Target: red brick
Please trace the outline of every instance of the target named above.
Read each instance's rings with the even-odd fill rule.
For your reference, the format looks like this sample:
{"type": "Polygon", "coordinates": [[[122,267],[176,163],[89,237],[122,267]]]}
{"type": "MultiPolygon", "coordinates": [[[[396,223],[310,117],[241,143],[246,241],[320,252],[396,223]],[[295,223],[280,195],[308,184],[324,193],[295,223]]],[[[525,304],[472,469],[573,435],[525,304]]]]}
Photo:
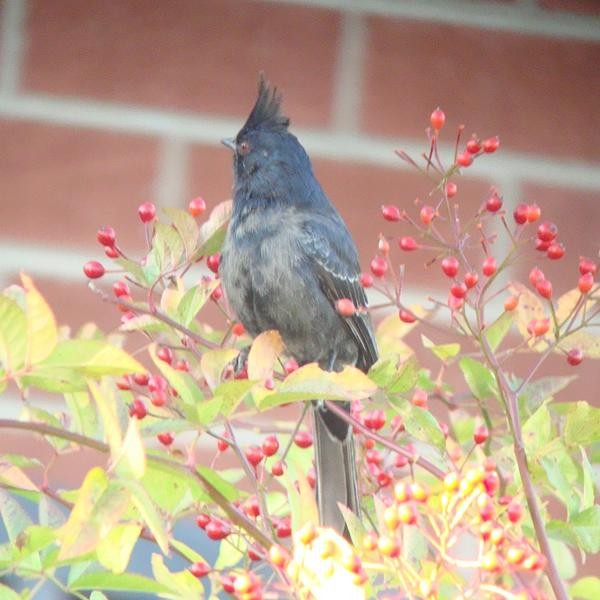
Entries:
{"type": "Polygon", "coordinates": [[[429,123],[429,113],[439,104],[446,112],[448,120],[446,139],[452,141],[455,127],[460,123],[467,123],[467,132],[476,131],[483,136],[500,134],[504,146],[518,150],[599,160],[600,156],[596,133],[600,125],[600,114],[597,109],[599,95],[591,85],[590,74],[595,72],[600,58],[600,44],[596,43],[490,31],[440,24],[374,18],[369,21],[369,49],[366,63],[365,96],[362,111],[362,125],[371,133],[420,137],[429,123]]]}
{"type": "Polygon", "coordinates": [[[169,2],[149,2],[142,0],[125,0],[121,2],[62,0],[49,4],[43,0],[32,0],[29,12],[29,47],[25,62],[23,84],[27,90],[44,92],[223,114],[246,115],[254,99],[259,70],[264,70],[270,79],[286,92],[289,110],[300,121],[315,124],[325,123],[328,119],[338,33],[339,16],[334,12],[303,7],[234,0],[176,0],[169,2]]]}
{"type": "Polygon", "coordinates": [[[593,15],[600,15],[600,5],[597,0],[539,0],[539,5],[543,8],[550,10],[560,11],[593,15]]]}
{"type": "Polygon", "coordinates": [[[38,244],[50,243],[63,246],[84,246],[98,248],[97,257],[103,252],[94,239],[99,226],[112,225],[126,248],[132,245],[138,248],[142,245],[143,233],[137,215],[137,205],[151,197],[157,152],[156,143],[146,138],[117,134],[19,122],[0,121],[0,136],[2,143],[0,154],[0,220],[3,224],[3,237],[38,244]]]}

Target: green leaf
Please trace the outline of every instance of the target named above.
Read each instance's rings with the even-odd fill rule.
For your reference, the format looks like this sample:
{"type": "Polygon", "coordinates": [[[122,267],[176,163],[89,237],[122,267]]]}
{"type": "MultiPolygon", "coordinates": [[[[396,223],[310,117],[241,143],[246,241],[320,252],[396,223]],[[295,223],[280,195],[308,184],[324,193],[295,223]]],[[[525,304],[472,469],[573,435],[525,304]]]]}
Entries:
{"type": "Polygon", "coordinates": [[[27,374],[20,378],[22,385],[26,387],[32,386],[42,390],[58,393],[67,392],[78,392],[86,389],[86,381],[83,375],[75,372],[71,369],[58,367],[42,367],[36,365],[27,374]]]}
{"type": "Polygon", "coordinates": [[[181,299],[177,307],[176,317],[179,322],[187,328],[205,304],[214,290],[220,285],[219,279],[211,279],[202,282],[195,286],[187,290],[181,299]]]}
{"type": "Polygon", "coordinates": [[[536,453],[536,458],[546,474],[549,483],[553,492],[560,498],[567,508],[570,515],[578,510],[579,504],[579,498],[574,488],[574,484],[578,478],[578,469],[565,447],[559,439],[554,439],[551,443],[536,453]]]}
{"type": "Polygon", "coordinates": [[[199,562],[207,562],[205,558],[193,549],[184,543],[176,539],[172,539],[170,543],[171,547],[180,552],[190,563],[199,562]]]}
{"type": "Polygon", "coordinates": [[[415,385],[418,379],[419,367],[418,363],[414,355],[410,355],[398,368],[396,359],[383,359],[374,364],[369,372],[369,376],[379,387],[384,388],[391,393],[404,393],[412,389],[415,385]]]}
{"type": "Polygon", "coordinates": [[[595,553],[600,552],[600,505],[594,505],[588,509],[573,516],[570,520],[569,524],[571,528],[576,534],[579,546],[586,552],[595,553]]]}
{"type": "Polygon", "coordinates": [[[554,437],[552,422],[551,417],[546,404],[542,404],[524,424],[522,428],[523,438],[528,456],[532,456],[541,448],[545,447],[554,437]]]}
{"type": "Polygon", "coordinates": [[[80,392],[72,392],[63,394],[73,420],[74,430],[88,437],[95,438],[97,435],[99,426],[98,415],[89,394],[87,390],[80,392]]]}
{"type": "Polygon", "coordinates": [[[32,521],[19,503],[6,491],[0,487],[0,512],[9,540],[14,543],[18,536],[28,527],[32,525],[32,521]]]}
{"type": "Polygon", "coordinates": [[[22,596],[18,594],[10,588],[0,583],[0,597],[3,600],[23,600],[22,596]]]}
{"type": "Polygon", "coordinates": [[[200,365],[201,370],[204,377],[211,390],[214,390],[221,382],[221,378],[223,371],[228,364],[239,354],[238,350],[231,348],[218,348],[220,349],[211,350],[204,352],[201,358],[200,365]]]}
{"type": "Polygon", "coordinates": [[[203,401],[197,405],[197,421],[202,425],[207,426],[211,424],[220,413],[223,403],[222,398],[214,397],[203,401]]]}
{"type": "Polygon", "coordinates": [[[22,555],[26,555],[36,552],[45,548],[56,541],[56,531],[49,527],[37,525],[32,525],[26,529],[19,535],[17,543],[22,555]]]}
{"type": "MultiPolygon", "coordinates": [[[[243,379],[245,380],[238,380],[228,381],[218,385],[214,391],[214,401],[219,401],[221,405],[220,411],[224,416],[228,416],[235,411],[239,405],[249,394],[252,388],[258,382],[243,379]]],[[[211,423],[205,417],[199,421],[205,424],[211,423]]],[[[201,405],[198,409],[199,413],[203,410],[201,405]]]]}
{"type": "Polygon", "coordinates": [[[198,247],[194,255],[194,260],[199,259],[200,257],[213,254],[219,250],[223,243],[231,214],[232,205],[232,201],[224,201],[219,204],[212,210],[208,220],[204,222],[200,228],[199,236],[198,247]]]}
{"type": "Polygon", "coordinates": [[[522,415],[529,415],[539,407],[542,402],[550,399],[565,388],[578,377],[574,376],[549,376],[537,380],[526,385],[519,397],[519,402],[522,415]]]}
{"type": "Polygon", "coordinates": [[[98,410],[102,423],[105,437],[111,449],[111,456],[117,456],[122,444],[122,436],[121,423],[119,417],[117,405],[117,400],[114,389],[107,386],[104,381],[100,387],[93,381],[89,379],[88,384],[98,410]]]}
{"type": "Polygon", "coordinates": [[[393,406],[402,417],[406,431],[415,438],[433,445],[443,451],[446,446],[445,437],[436,419],[430,411],[414,405],[404,399],[390,399],[393,406]]]}
{"type": "Polygon", "coordinates": [[[148,350],[151,357],[154,363],[158,368],[169,383],[178,393],[184,403],[195,407],[202,401],[204,397],[198,385],[192,376],[188,373],[176,370],[164,361],[159,359],[156,354],[157,344],[152,344],[148,350]]]}
{"type": "Polygon", "coordinates": [[[147,491],[137,481],[125,481],[124,484],[131,493],[131,498],[134,505],[140,514],[145,524],[153,535],[156,542],[164,555],[168,554],[169,543],[164,520],[159,513],[147,491]]]}
{"type": "Polygon", "coordinates": [[[136,360],[121,349],[99,340],[70,339],[60,342],[49,356],[37,366],[41,368],[54,367],[69,369],[89,377],[100,377],[106,375],[122,375],[132,373],[143,373],[147,370],[136,360]]]}
{"type": "Polygon", "coordinates": [[[202,583],[187,569],[177,573],[170,572],[164,564],[163,557],[155,553],[151,559],[152,569],[154,577],[158,583],[163,585],[183,599],[195,599],[205,597],[204,590],[202,583]]]}
{"type": "Polygon", "coordinates": [[[219,547],[218,555],[214,565],[214,569],[221,570],[228,569],[233,567],[240,563],[241,560],[245,558],[247,547],[245,540],[239,536],[229,536],[228,538],[222,541],[219,547]]]}
{"type": "Polygon", "coordinates": [[[237,487],[228,482],[213,470],[203,465],[196,465],[197,472],[222,494],[229,502],[233,502],[240,497],[240,492],[237,487]]]}
{"type": "Polygon", "coordinates": [[[479,362],[469,357],[465,357],[459,361],[459,365],[462,371],[466,382],[474,396],[481,401],[492,397],[498,397],[498,391],[494,375],[489,369],[479,362]]]}
{"type": "Polygon", "coordinates": [[[436,345],[428,338],[425,335],[421,334],[421,340],[424,348],[431,350],[434,355],[444,362],[447,362],[451,358],[455,357],[460,352],[461,346],[457,343],[451,343],[436,345]]]}
{"type": "Polygon", "coordinates": [[[27,349],[27,322],[25,312],[19,307],[17,303],[5,296],[0,296],[0,364],[6,372],[18,371],[24,365],[27,349]]]}
{"type": "Polygon", "coordinates": [[[581,465],[583,477],[583,489],[580,508],[581,511],[588,509],[594,505],[594,470],[588,459],[587,454],[584,448],[580,446],[581,460],[581,465]]]}
{"type": "Polygon", "coordinates": [[[199,233],[197,224],[194,218],[187,212],[177,208],[165,207],[162,211],[168,215],[172,222],[174,228],[178,234],[185,249],[185,253],[186,257],[191,257],[196,246],[199,233]]]}
{"type": "Polygon", "coordinates": [[[26,361],[28,365],[35,364],[40,362],[50,355],[57,343],[58,334],[55,316],[43,297],[35,287],[31,278],[21,272],[21,279],[23,287],[26,291],[27,319],[27,356],[26,361]]]}
{"type": "Polygon", "coordinates": [[[586,446],[600,441],[600,409],[590,406],[587,402],[579,401],[567,416],[564,429],[564,440],[567,445],[581,445],[586,446]]]}
{"type": "Polygon", "coordinates": [[[46,495],[41,495],[38,502],[38,517],[40,525],[54,528],[58,528],[66,522],[66,518],[60,504],[46,495]]]}
{"type": "Polygon", "coordinates": [[[342,514],[353,545],[358,548],[362,547],[363,540],[367,533],[367,531],[361,519],[347,507],[340,504],[339,507],[342,514]]]}
{"type": "Polygon", "coordinates": [[[170,225],[159,222],[154,222],[154,236],[152,242],[153,250],[156,254],[157,263],[162,272],[169,271],[178,265],[184,252],[184,248],[182,240],[177,231],[170,225]]]}
{"type": "Polygon", "coordinates": [[[587,576],[589,577],[584,577],[575,582],[570,588],[571,597],[575,600],[598,600],[600,597],[600,578],[593,576],[587,576]]]}
{"type": "Polygon", "coordinates": [[[577,567],[572,553],[565,543],[557,540],[549,539],[552,555],[556,562],[559,574],[561,578],[566,580],[574,578],[577,571],[577,567]]]}
{"type": "Polygon", "coordinates": [[[119,265],[122,268],[138,283],[144,285],[151,284],[155,279],[147,279],[145,272],[138,262],[120,257],[113,261],[119,265]]]}
{"type": "Polygon", "coordinates": [[[123,573],[126,569],[130,559],[131,554],[141,532],[141,526],[136,524],[119,524],[110,529],[107,534],[99,543],[96,550],[98,560],[101,565],[114,573],[123,573]]]}
{"type": "Polygon", "coordinates": [[[89,600],[109,600],[107,596],[106,596],[101,592],[100,592],[96,590],[91,592],[89,600]]]}
{"type": "Polygon", "coordinates": [[[81,590],[88,590],[96,588],[100,588],[109,591],[137,592],[141,593],[158,594],[168,593],[171,589],[150,578],[132,573],[126,573],[118,574],[107,572],[94,572],[90,573],[85,573],[75,581],[68,588],[74,591],[81,590]]]}
{"type": "Polygon", "coordinates": [[[490,347],[493,352],[496,351],[508,333],[514,321],[514,313],[511,311],[505,311],[486,329],[484,334],[490,347]]]}

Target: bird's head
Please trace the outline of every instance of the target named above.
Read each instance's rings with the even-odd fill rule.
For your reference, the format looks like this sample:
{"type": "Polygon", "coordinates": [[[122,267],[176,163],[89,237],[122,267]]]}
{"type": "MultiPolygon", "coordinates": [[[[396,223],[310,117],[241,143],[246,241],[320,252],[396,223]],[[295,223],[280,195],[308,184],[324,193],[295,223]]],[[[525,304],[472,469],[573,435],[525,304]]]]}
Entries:
{"type": "Polygon", "coordinates": [[[290,197],[283,187],[293,185],[293,180],[312,173],[308,156],[295,136],[288,131],[290,120],[281,113],[281,95],[261,76],[259,83],[257,100],[248,118],[236,137],[222,140],[223,144],[230,148],[234,154],[234,171],[236,198],[239,192],[242,196],[266,200],[281,196],[290,197]]]}

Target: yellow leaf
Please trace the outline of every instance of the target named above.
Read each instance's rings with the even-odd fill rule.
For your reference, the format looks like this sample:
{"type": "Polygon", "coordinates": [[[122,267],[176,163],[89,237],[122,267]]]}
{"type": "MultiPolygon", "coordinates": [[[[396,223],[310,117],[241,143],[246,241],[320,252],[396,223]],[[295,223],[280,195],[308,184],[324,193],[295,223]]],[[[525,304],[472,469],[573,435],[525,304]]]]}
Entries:
{"type": "Polygon", "coordinates": [[[539,320],[547,318],[545,307],[539,297],[522,284],[518,282],[512,282],[509,287],[509,291],[514,295],[519,297],[519,302],[515,310],[517,327],[523,338],[528,340],[529,347],[540,351],[544,350],[547,345],[547,343],[538,343],[543,340],[552,338],[552,326],[546,336],[533,338],[527,330],[528,324],[533,320],[539,320]]]}
{"type": "Polygon", "coordinates": [[[43,297],[36,288],[31,278],[25,274],[21,272],[21,281],[26,293],[27,315],[27,327],[28,331],[27,338],[28,343],[26,364],[30,365],[41,361],[48,357],[57,344],[58,334],[55,316],[43,297]]]}
{"type": "Polygon", "coordinates": [[[124,438],[122,446],[117,456],[113,457],[115,468],[118,473],[123,476],[132,476],[136,479],[141,479],[145,473],[146,459],[143,442],[139,430],[138,420],[131,418],[129,422],[128,428],[124,438]]]}
{"type": "Polygon", "coordinates": [[[212,391],[220,384],[223,371],[228,364],[238,355],[238,351],[232,348],[223,348],[208,351],[203,354],[200,363],[202,374],[206,380],[212,391]]]}
{"type": "Polygon", "coordinates": [[[137,524],[120,524],[113,527],[103,539],[99,543],[96,550],[98,559],[101,565],[114,573],[123,573],[127,567],[134,546],[139,537],[142,527],[137,524]]]}
{"type": "Polygon", "coordinates": [[[248,378],[252,380],[264,380],[268,378],[272,375],[274,363],[279,355],[283,352],[284,346],[279,332],[275,330],[270,330],[264,332],[257,336],[252,344],[248,357],[248,378]]]}
{"type": "Polygon", "coordinates": [[[106,385],[100,386],[92,380],[88,380],[88,385],[93,397],[103,424],[104,435],[111,449],[111,455],[116,456],[121,447],[121,442],[122,438],[120,421],[118,416],[117,407],[117,400],[113,389],[109,389],[106,385]]]}
{"type": "Polygon", "coordinates": [[[585,358],[600,358],[600,336],[596,333],[592,333],[593,329],[584,329],[573,333],[562,340],[557,346],[555,350],[560,353],[575,348],[582,350],[585,358]]]}
{"type": "Polygon", "coordinates": [[[177,307],[180,301],[183,296],[183,292],[179,289],[171,288],[169,287],[164,290],[161,296],[160,303],[160,307],[162,311],[169,315],[172,315],[176,313],[177,307]]]}
{"type": "MultiPolygon", "coordinates": [[[[556,316],[559,324],[563,324],[563,322],[572,315],[572,312],[578,302],[582,297],[581,293],[577,287],[563,294],[556,302],[556,316]]],[[[596,303],[596,300],[592,300],[588,297],[585,308],[588,313],[596,303]]]]}
{"type": "Polygon", "coordinates": [[[37,487],[26,474],[26,473],[16,466],[9,464],[0,464],[0,483],[4,484],[4,485],[30,491],[38,491],[37,487]]]}
{"type": "MultiPolygon", "coordinates": [[[[413,350],[402,340],[418,323],[418,321],[409,324],[402,322],[395,311],[382,320],[379,324],[376,331],[376,336],[381,357],[386,356],[394,355],[404,359],[413,354],[413,350]]],[[[419,305],[412,305],[408,308],[417,318],[422,319],[427,315],[427,311],[419,305]]]]}

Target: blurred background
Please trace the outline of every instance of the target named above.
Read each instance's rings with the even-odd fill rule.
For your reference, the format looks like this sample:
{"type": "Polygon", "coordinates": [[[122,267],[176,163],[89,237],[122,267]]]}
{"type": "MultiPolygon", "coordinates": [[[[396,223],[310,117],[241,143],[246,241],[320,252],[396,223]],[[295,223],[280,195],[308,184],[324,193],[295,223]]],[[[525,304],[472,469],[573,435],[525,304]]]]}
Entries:
{"type": "MultiPolygon", "coordinates": [[[[13,283],[21,269],[32,275],[63,323],[75,328],[92,319],[108,330],[115,327],[119,318],[88,291],[81,267],[88,260],[105,258],[94,237],[100,225],[114,226],[121,246],[133,255],[144,248],[136,207],[143,201],[184,207],[192,197],[202,196],[210,208],[231,195],[231,155],[218,141],[237,132],[254,102],[260,70],[284,93],[284,111],[292,118],[292,129],[307,148],[320,181],[349,224],[367,269],[381,231],[395,236],[409,232],[381,220],[380,204],[396,203],[417,215],[414,200],[429,193],[430,183],[404,165],[393,153],[399,147],[417,155],[426,148],[425,132],[431,111],[439,104],[447,114],[445,155],[450,161],[457,125],[465,124],[465,142],[473,131],[483,138],[499,134],[502,146],[496,154],[479,160],[458,179],[459,199],[467,217],[481,204],[492,184],[500,190],[509,214],[518,202],[538,202],[545,217],[557,222],[568,256],[546,269],[557,291],[576,286],[579,254],[597,258],[600,242],[600,1],[596,0],[268,0],[0,0],[0,286],[13,283]]],[[[447,285],[437,269],[423,269],[426,259],[414,252],[407,264],[407,299],[421,300],[428,291],[447,285]]],[[[580,367],[581,382],[569,388],[568,399],[587,399],[600,382],[598,371],[591,362],[580,367]]],[[[82,454],[63,470],[67,479],[88,467],[82,454]]],[[[35,442],[21,438],[1,441],[15,449],[35,442]]],[[[0,411],[5,416],[18,409],[7,400],[0,411]]],[[[536,257],[514,276],[526,274],[536,257]]],[[[564,371],[564,360],[550,366],[564,371]]]]}

